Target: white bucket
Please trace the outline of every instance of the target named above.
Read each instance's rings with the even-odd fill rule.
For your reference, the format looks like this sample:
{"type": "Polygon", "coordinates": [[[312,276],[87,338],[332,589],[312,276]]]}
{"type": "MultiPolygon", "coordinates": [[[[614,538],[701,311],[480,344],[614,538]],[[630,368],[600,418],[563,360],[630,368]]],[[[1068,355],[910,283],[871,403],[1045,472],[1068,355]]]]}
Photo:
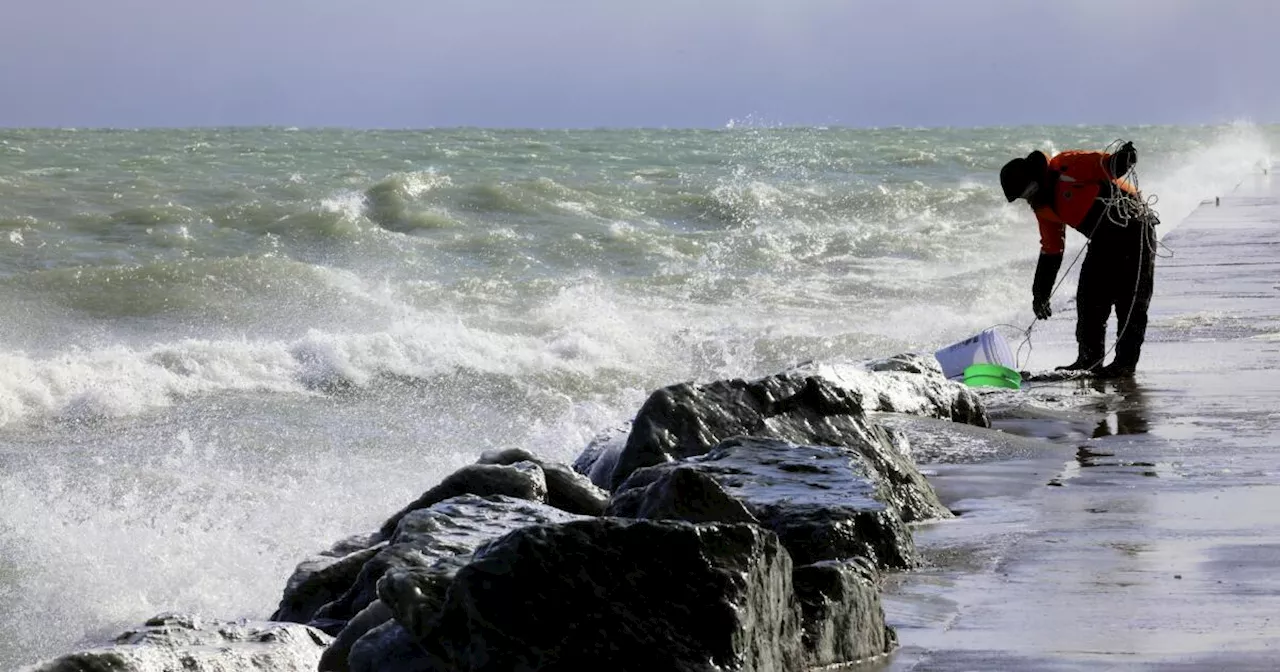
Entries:
{"type": "Polygon", "coordinates": [[[1016,361],[1008,343],[997,331],[989,329],[969,338],[936,351],[935,356],[941,365],[944,375],[950,379],[963,379],[965,368],[975,363],[990,363],[1016,369],[1016,361]]]}

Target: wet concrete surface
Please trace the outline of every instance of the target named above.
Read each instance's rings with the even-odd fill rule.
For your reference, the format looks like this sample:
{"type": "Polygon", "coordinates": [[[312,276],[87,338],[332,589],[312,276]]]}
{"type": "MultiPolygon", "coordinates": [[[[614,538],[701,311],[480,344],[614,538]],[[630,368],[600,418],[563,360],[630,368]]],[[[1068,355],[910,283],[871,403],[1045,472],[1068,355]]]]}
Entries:
{"type": "MultiPolygon", "coordinates": [[[[898,630],[901,646],[892,656],[859,669],[899,670],[1280,670],[1280,186],[1260,177],[1214,206],[1203,207],[1165,237],[1176,256],[1160,260],[1143,363],[1132,381],[1052,381],[1064,397],[1092,401],[1063,409],[1014,409],[998,416],[995,428],[1033,440],[1041,447],[970,464],[933,464],[925,467],[945,504],[962,514],[958,519],[916,527],[916,540],[931,566],[887,578],[884,598],[888,619],[898,630]]],[[[1074,314],[1057,322],[1047,336],[1069,345],[1074,314]]]]}

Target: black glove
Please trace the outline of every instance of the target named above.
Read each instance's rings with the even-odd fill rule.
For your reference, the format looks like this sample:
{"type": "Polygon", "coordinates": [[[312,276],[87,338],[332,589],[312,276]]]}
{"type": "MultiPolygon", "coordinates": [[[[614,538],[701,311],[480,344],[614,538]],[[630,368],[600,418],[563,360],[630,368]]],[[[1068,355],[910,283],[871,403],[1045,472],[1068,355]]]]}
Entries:
{"type": "Polygon", "coordinates": [[[1052,314],[1049,298],[1045,297],[1042,298],[1038,297],[1033,299],[1033,310],[1037,319],[1042,320],[1048,319],[1052,314]]]}
{"type": "Polygon", "coordinates": [[[1122,159],[1126,161],[1131,168],[1138,161],[1136,149],[1131,141],[1128,141],[1122,145],[1118,152],[1122,159]]]}
{"type": "Polygon", "coordinates": [[[1034,280],[1032,286],[1033,308],[1038,319],[1045,319],[1051,315],[1051,310],[1049,306],[1049,299],[1053,292],[1055,279],[1063,259],[1062,253],[1052,254],[1041,253],[1037,263],[1034,280]]]}
{"type": "Polygon", "coordinates": [[[1132,142],[1130,141],[1124,143],[1111,158],[1111,164],[1110,168],[1113,177],[1118,178],[1126,174],[1137,162],[1137,154],[1132,142]]]}

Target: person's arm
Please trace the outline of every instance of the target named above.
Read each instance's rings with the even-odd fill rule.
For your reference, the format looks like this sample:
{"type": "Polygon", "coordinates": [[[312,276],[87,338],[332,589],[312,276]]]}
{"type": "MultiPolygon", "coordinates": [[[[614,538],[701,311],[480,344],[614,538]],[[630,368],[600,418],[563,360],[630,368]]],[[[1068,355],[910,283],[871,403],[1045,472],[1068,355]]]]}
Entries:
{"type": "Polygon", "coordinates": [[[1033,311],[1038,319],[1046,319],[1052,315],[1050,304],[1050,299],[1055,281],[1063,259],[1063,253],[1051,254],[1040,253],[1033,282],[1033,311]]]}
{"type": "Polygon", "coordinates": [[[1056,214],[1050,206],[1033,208],[1037,220],[1040,236],[1040,250],[1042,254],[1056,254],[1060,255],[1065,251],[1066,233],[1067,225],[1056,214]]]}
{"type": "Polygon", "coordinates": [[[1041,236],[1041,247],[1032,286],[1033,300],[1033,311],[1038,319],[1045,319],[1051,316],[1050,298],[1063,258],[1065,247],[1066,225],[1047,207],[1035,209],[1041,236]]]}

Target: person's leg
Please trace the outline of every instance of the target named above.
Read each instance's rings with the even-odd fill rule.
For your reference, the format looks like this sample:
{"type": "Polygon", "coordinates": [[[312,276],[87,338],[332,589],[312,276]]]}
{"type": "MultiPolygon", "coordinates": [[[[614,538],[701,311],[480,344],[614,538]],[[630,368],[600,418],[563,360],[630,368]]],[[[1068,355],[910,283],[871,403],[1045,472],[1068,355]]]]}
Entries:
{"type": "Polygon", "coordinates": [[[1132,375],[1139,361],[1148,321],[1148,310],[1154,287],[1154,265],[1155,237],[1153,227],[1146,226],[1134,244],[1138,246],[1137,252],[1121,262],[1135,270],[1120,275],[1127,276],[1122,284],[1116,287],[1117,340],[1114,360],[1098,374],[1113,377],[1132,375]]]}
{"type": "Polygon", "coordinates": [[[1110,314],[1111,306],[1109,271],[1105,251],[1091,243],[1081,267],[1076,299],[1077,311],[1076,337],[1078,348],[1078,355],[1076,361],[1059,369],[1070,370],[1095,370],[1101,367],[1105,351],[1106,324],[1110,314]]]}

